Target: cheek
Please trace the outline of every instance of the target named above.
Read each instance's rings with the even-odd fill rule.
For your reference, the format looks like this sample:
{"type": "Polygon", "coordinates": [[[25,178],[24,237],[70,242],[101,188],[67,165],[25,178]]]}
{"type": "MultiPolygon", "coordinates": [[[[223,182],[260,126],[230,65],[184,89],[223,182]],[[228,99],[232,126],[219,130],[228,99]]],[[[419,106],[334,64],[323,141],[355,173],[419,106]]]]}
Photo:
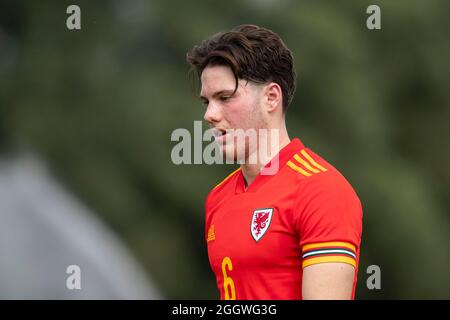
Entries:
{"type": "Polygon", "coordinates": [[[224,117],[229,124],[233,127],[238,127],[241,125],[242,121],[245,117],[245,112],[243,111],[241,106],[236,104],[228,104],[224,109],[223,113],[224,117]]]}
{"type": "Polygon", "coordinates": [[[247,129],[252,127],[253,122],[255,121],[254,106],[248,101],[238,101],[240,102],[233,103],[224,108],[224,116],[228,123],[234,127],[239,128],[247,129]]]}

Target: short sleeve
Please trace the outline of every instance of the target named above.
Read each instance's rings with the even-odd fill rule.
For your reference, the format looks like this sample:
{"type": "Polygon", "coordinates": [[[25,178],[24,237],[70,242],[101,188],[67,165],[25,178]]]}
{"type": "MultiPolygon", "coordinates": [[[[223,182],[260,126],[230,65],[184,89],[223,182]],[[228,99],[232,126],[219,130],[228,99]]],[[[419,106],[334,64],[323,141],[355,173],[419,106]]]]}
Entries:
{"type": "Polygon", "coordinates": [[[362,209],[360,201],[350,184],[341,175],[333,174],[314,179],[308,179],[299,189],[295,206],[296,222],[296,227],[299,234],[303,268],[315,264],[331,262],[341,262],[350,264],[356,268],[359,258],[359,247],[361,242],[362,222],[362,209]]]}

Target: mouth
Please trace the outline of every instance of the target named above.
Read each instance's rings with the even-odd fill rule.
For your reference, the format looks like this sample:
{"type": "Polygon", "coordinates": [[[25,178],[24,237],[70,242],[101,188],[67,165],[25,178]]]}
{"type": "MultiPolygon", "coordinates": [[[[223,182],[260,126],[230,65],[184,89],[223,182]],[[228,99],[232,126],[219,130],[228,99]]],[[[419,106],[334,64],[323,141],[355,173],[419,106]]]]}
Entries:
{"type": "Polygon", "coordinates": [[[223,141],[225,137],[228,133],[226,129],[218,128],[213,128],[213,134],[215,138],[216,141],[223,141]]]}

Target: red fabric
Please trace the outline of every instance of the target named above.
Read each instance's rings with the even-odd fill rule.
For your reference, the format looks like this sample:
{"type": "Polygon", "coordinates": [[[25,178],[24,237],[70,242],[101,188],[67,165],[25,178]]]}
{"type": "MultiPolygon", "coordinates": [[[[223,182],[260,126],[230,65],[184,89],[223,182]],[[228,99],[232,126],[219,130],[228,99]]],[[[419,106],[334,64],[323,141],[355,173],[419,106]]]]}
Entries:
{"type": "MultiPolygon", "coordinates": [[[[302,246],[306,244],[338,241],[353,244],[356,248],[358,264],[362,227],[362,209],[359,199],[350,185],[340,173],[322,158],[303,146],[301,140],[295,139],[278,153],[279,171],[274,175],[258,175],[246,191],[243,176],[240,170],[211,191],[206,200],[206,213],[205,236],[207,243],[209,260],[216,278],[221,300],[225,298],[224,285],[224,271],[229,278],[227,288],[230,289],[230,278],[234,286],[236,299],[302,299],[302,246]],[[316,162],[326,170],[306,176],[294,170],[286,164],[289,160],[306,170],[293,159],[294,154],[299,154],[304,149],[316,162]],[[263,235],[257,242],[251,232],[253,215],[256,209],[273,208],[271,222],[263,235]],[[232,271],[229,263],[223,263],[226,256],[231,261],[232,271]],[[210,237],[208,242],[208,233],[212,229],[215,237],[210,237]]],[[[353,295],[356,286],[356,268],[353,295]]]]}

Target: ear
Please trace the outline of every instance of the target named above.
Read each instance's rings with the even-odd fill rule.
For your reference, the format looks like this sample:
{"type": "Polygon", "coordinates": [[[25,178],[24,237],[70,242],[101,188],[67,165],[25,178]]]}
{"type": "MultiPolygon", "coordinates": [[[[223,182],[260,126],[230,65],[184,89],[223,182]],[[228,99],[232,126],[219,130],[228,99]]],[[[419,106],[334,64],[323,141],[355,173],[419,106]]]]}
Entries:
{"type": "Polygon", "coordinates": [[[270,113],[275,112],[278,108],[282,108],[282,92],[281,88],[277,83],[271,82],[266,86],[265,91],[265,96],[267,104],[266,112],[270,113]]]}

